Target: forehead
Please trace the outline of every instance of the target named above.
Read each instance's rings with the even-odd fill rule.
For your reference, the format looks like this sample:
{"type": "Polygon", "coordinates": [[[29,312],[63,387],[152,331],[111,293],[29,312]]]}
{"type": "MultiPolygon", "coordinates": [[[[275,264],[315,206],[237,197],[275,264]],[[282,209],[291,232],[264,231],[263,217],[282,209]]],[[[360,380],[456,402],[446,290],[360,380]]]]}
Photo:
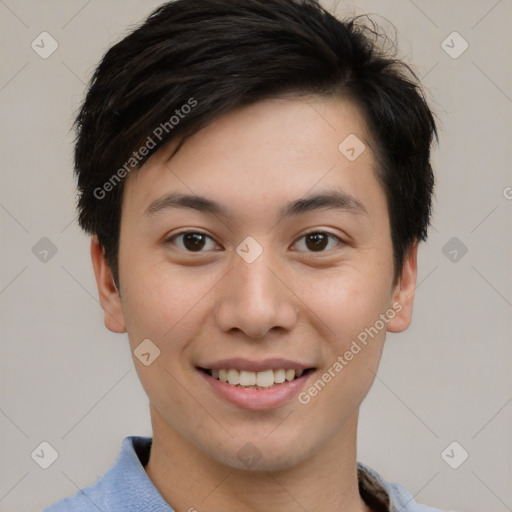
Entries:
{"type": "Polygon", "coordinates": [[[194,134],[171,159],[170,155],[178,142],[173,142],[158,151],[142,169],[129,176],[125,188],[123,205],[130,204],[129,210],[141,214],[157,199],[167,192],[204,196],[221,203],[229,210],[241,209],[255,216],[271,205],[277,207],[299,197],[315,192],[321,193],[330,190],[341,190],[351,195],[365,205],[377,207],[384,197],[375,173],[377,164],[362,114],[354,104],[345,99],[310,96],[301,98],[285,98],[265,100],[230,112],[194,134]]]}

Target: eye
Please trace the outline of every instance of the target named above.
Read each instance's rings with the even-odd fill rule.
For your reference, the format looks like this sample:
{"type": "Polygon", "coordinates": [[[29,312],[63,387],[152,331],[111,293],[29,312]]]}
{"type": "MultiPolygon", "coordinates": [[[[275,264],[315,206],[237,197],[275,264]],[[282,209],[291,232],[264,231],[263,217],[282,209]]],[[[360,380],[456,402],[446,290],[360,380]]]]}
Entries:
{"type": "Polygon", "coordinates": [[[341,239],[334,235],[326,232],[317,231],[308,233],[299,239],[299,240],[295,245],[295,247],[300,246],[298,250],[305,250],[309,252],[325,252],[326,248],[330,249],[344,242],[341,239]],[[336,241],[330,244],[329,239],[336,241]],[[305,245],[305,249],[303,248],[305,245]]]}
{"type": "Polygon", "coordinates": [[[214,249],[218,247],[214,240],[206,234],[199,232],[188,231],[176,234],[167,240],[168,243],[173,243],[181,249],[188,252],[206,252],[202,250],[206,247],[206,250],[210,249],[214,249]]]}

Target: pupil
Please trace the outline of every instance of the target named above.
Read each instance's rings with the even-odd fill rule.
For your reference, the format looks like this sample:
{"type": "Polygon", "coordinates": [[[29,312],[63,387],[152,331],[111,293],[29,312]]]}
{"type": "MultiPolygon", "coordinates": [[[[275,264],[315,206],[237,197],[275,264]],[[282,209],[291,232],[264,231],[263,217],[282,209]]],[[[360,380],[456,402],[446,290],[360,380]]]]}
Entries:
{"type": "Polygon", "coordinates": [[[308,244],[308,248],[314,250],[312,251],[317,251],[325,248],[327,244],[328,238],[325,234],[326,233],[313,233],[315,234],[308,235],[307,241],[312,243],[312,245],[308,244]]]}
{"type": "Polygon", "coordinates": [[[189,233],[184,236],[184,245],[190,250],[200,250],[204,245],[204,235],[197,233],[189,233]]]}

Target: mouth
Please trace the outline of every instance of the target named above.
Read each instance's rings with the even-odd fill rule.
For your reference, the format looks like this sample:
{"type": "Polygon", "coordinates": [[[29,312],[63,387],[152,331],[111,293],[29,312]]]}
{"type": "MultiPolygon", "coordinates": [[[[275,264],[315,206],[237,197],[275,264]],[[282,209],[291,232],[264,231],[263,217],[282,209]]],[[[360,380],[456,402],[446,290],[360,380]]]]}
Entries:
{"type": "Polygon", "coordinates": [[[289,383],[305,377],[310,373],[314,371],[314,368],[286,368],[268,369],[260,371],[254,371],[231,368],[212,369],[198,367],[199,370],[216,380],[234,387],[242,389],[262,390],[280,387],[289,383]]]}
{"type": "Polygon", "coordinates": [[[196,367],[197,372],[204,382],[217,397],[241,409],[256,411],[275,409],[291,403],[294,396],[298,394],[308,383],[316,371],[316,367],[286,358],[269,358],[262,360],[239,358],[231,358],[216,361],[204,362],[196,367]]]}

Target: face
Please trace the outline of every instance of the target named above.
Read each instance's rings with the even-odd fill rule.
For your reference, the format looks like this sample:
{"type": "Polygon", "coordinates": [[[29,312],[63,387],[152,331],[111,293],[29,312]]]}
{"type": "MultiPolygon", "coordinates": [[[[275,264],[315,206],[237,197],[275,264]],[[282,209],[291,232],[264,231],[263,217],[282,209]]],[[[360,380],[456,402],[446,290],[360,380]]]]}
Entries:
{"type": "Polygon", "coordinates": [[[244,450],[260,457],[258,469],[284,469],[331,448],[356,423],[359,407],[372,384],[381,355],[386,331],[401,331],[409,325],[416,277],[416,245],[412,248],[397,285],[393,288],[393,253],[385,194],[374,173],[377,165],[360,111],[345,99],[312,98],[266,100],[230,113],[194,135],[170,161],[172,145],[157,152],[139,172],[127,178],[123,200],[119,256],[120,298],[95,238],[92,253],[107,328],[128,333],[132,354],[144,340],[145,363],[134,355],[134,363],[151,404],[153,426],[199,451],[212,460],[233,467],[245,467],[244,450]],[[351,134],[349,148],[339,144],[351,134]]]}

